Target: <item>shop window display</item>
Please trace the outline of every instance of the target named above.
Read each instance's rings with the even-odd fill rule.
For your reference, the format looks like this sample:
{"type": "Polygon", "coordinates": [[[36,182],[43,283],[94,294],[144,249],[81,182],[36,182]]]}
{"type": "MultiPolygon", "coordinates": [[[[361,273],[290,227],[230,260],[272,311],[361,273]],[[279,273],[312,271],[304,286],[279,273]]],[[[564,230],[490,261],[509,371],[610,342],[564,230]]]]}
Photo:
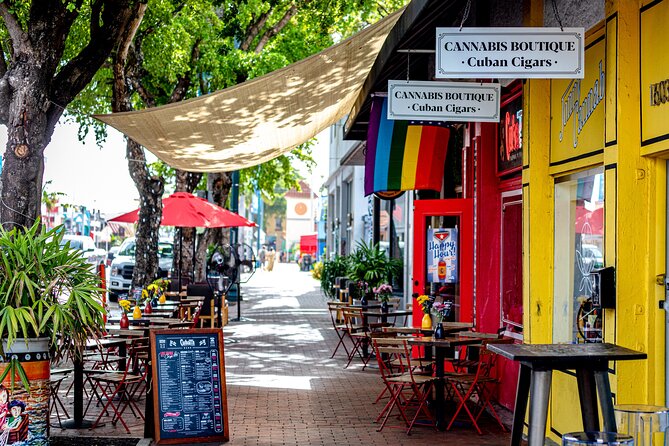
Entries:
{"type": "Polygon", "coordinates": [[[604,177],[602,169],[593,169],[556,180],[555,186],[554,291],[553,342],[564,343],[602,342],[602,309],[593,304],[593,271],[604,267],[604,177]]]}

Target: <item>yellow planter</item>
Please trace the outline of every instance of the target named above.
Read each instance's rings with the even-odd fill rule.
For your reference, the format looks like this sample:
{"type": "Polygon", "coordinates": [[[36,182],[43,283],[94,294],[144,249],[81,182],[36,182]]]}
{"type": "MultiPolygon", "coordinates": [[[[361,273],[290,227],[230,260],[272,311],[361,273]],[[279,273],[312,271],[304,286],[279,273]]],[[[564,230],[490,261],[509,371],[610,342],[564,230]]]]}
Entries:
{"type": "Polygon", "coordinates": [[[142,317],[142,312],[140,307],[139,306],[135,306],[133,312],[133,319],[138,319],[142,317]]]}
{"type": "Polygon", "coordinates": [[[164,293],[162,294],[161,294],[158,301],[159,301],[159,304],[164,304],[166,301],[166,297],[164,293]]]}
{"type": "Polygon", "coordinates": [[[432,329],[432,322],[431,318],[429,314],[424,314],[421,324],[421,328],[426,329],[432,329]]]}

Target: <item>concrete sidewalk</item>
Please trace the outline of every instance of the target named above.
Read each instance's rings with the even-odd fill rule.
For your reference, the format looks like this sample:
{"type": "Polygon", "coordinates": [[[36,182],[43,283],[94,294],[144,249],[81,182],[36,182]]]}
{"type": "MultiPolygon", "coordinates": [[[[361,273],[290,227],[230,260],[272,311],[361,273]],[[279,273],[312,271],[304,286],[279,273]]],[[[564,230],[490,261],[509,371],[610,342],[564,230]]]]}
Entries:
{"type": "MultiPolygon", "coordinates": [[[[483,414],[481,425],[485,435],[478,435],[473,427],[462,424],[447,432],[439,432],[427,427],[416,426],[409,437],[400,429],[385,428],[382,432],[376,432],[377,425],[372,423],[383,406],[372,403],[383,387],[377,370],[369,367],[363,372],[357,364],[346,369],[343,353],[330,360],[331,349],[336,339],[319,285],[308,272],[300,272],[297,265],[278,263],[272,272],[258,271],[247,284],[242,285],[243,298],[241,312],[246,321],[230,323],[225,329],[225,360],[231,445],[428,445],[440,444],[473,445],[507,445],[510,435],[503,432],[490,416],[483,414]]],[[[72,435],[88,437],[87,445],[104,444],[104,440],[93,444],[91,436],[129,437],[122,428],[115,428],[109,425],[90,431],[64,431],[52,426],[52,435],[67,435],[58,444],[75,444],[72,435]]],[[[133,423],[132,437],[142,437],[143,425],[139,419],[133,423]]],[[[230,306],[230,318],[236,318],[238,308],[230,306]]],[[[397,424],[391,419],[388,424],[397,424]]]]}

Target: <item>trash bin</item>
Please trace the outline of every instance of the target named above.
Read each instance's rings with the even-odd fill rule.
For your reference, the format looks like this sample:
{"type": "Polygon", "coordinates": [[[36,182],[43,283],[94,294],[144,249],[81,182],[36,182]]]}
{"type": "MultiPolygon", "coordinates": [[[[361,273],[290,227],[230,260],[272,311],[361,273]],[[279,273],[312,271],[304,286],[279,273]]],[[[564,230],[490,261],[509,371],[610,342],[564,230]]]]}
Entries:
{"type": "Polygon", "coordinates": [[[623,445],[634,446],[634,440],[631,436],[612,432],[575,432],[564,434],[562,438],[562,445],[565,446],[590,445],[623,445]]]}
{"type": "Polygon", "coordinates": [[[617,427],[619,432],[632,436],[636,442],[636,446],[650,446],[654,444],[661,444],[668,445],[669,439],[667,435],[667,430],[669,430],[669,408],[660,406],[628,404],[614,406],[617,427]],[[662,438],[662,441],[653,442],[654,438],[657,439],[662,438]]]}

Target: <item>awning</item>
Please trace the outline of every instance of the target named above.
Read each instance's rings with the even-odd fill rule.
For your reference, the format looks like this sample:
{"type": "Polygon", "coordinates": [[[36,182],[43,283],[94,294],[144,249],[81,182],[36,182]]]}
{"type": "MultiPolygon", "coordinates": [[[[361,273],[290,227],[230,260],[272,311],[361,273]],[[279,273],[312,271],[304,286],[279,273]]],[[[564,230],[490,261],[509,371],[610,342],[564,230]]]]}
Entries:
{"type": "Polygon", "coordinates": [[[186,171],[209,172],[230,171],[256,165],[274,158],[305,142],[346,115],[351,109],[388,35],[404,10],[399,10],[350,38],[315,55],[263,76],[208,95],[164,106],[137,111],[94,116],[100,120],[117,129],[143,146],[169,165],[186,171]]]}

